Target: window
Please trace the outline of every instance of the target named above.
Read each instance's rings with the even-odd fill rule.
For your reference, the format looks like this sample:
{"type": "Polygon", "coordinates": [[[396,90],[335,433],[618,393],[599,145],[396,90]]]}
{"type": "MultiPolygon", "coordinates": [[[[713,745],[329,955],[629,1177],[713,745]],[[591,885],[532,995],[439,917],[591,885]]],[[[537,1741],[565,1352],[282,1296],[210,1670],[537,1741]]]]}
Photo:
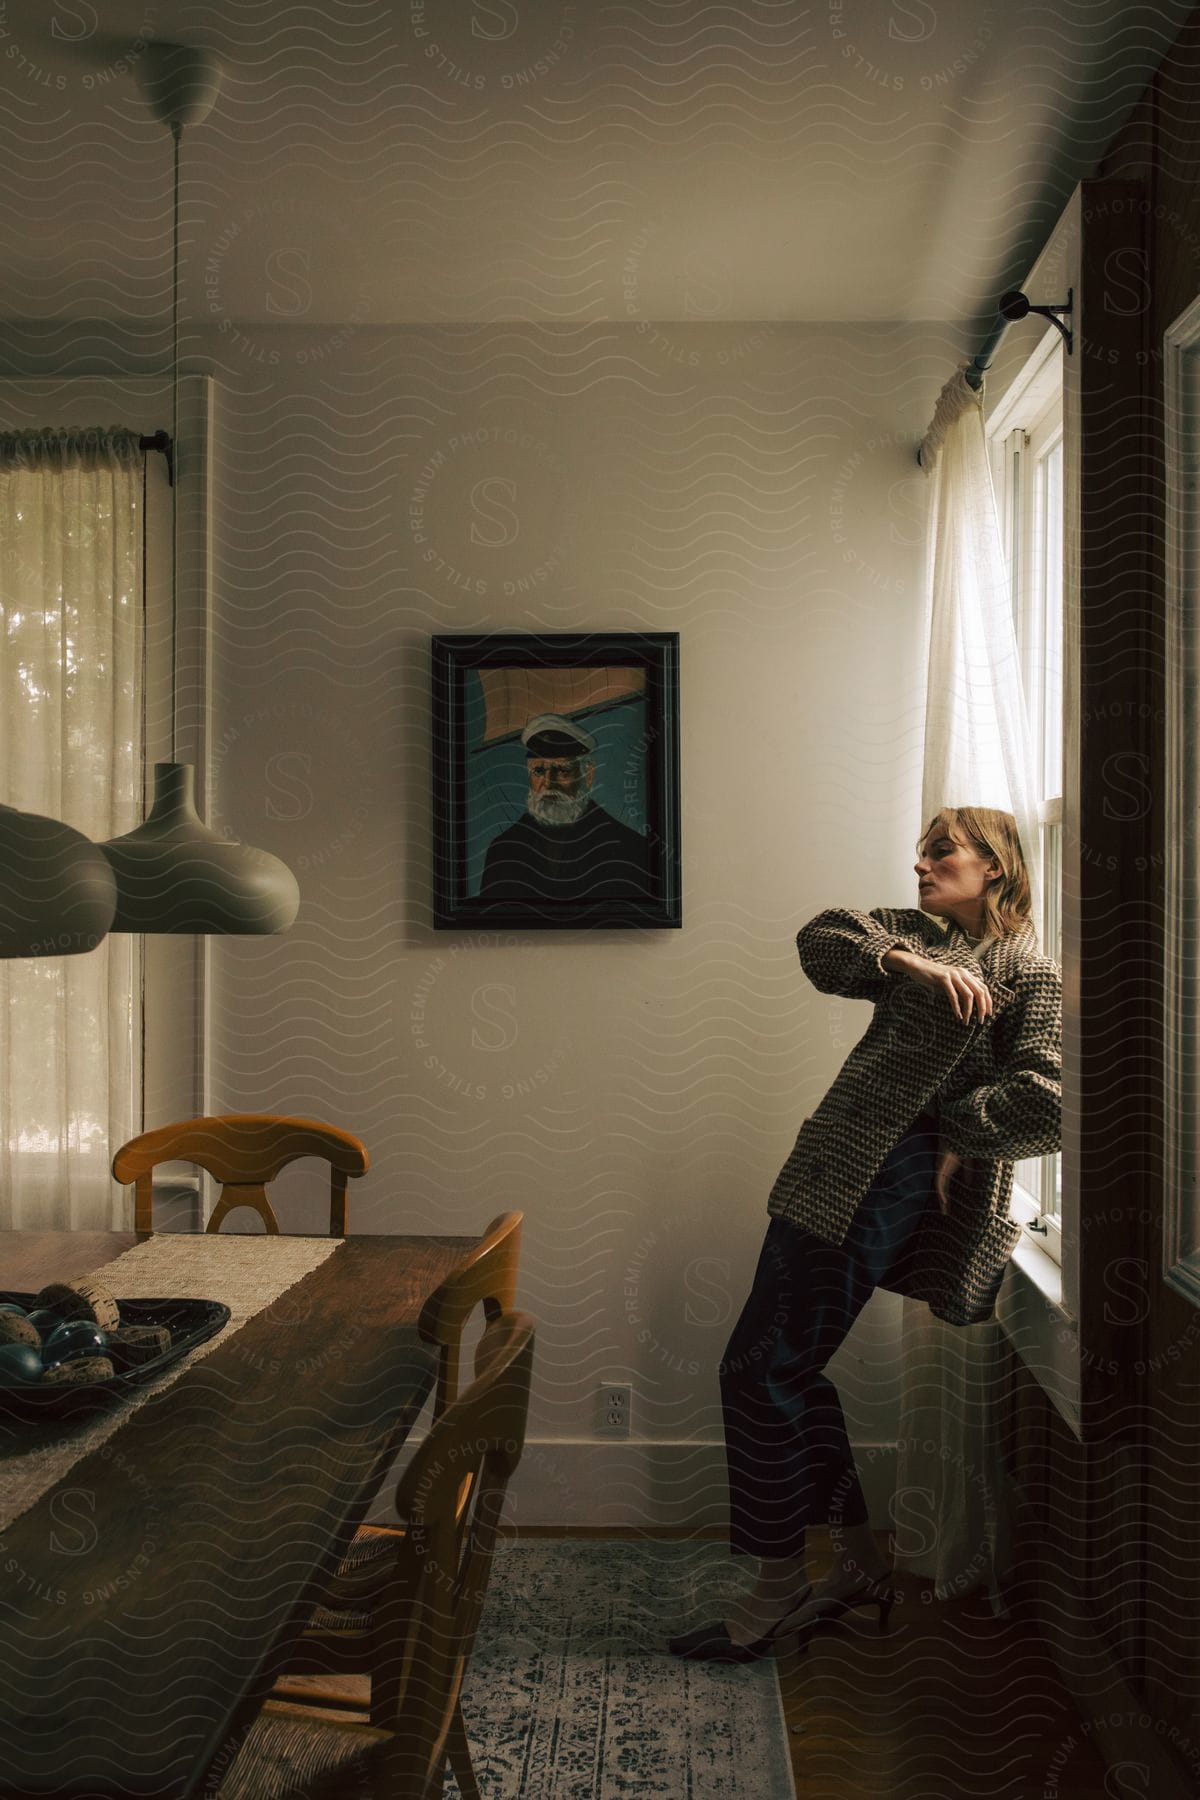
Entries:
{"type": "MultiPolygon", "coordinates": [[[[8,1165],[0,1190],[17,1214],[9,1222],[75,1228],[126,1226],[131,1218],[131,1191],[113,1184],[108,1166],[117,1133],[205,1111],[203,1022],[208,939],[182,936],[127,937],[117,933],[108,940],[108,956],[135,959],[121,986],[122,1010],[110,996],[106,1052],[97,1026],[96,1040],[114,1068],[119,1061],[130,1070],[131,1104],[120,1120],[92,1107],[63,1151],[37,1133],[33,1155],[25,1100],[9,1088],[0,1091],[0,1175],[8,1165]],[[70,1186],[40,1168],[54,1163],[69,1170],[70,1186]],[[94,1154],[78,1154],[85,1142],[94,1154]]],[[[136,823],[152,799],[152,764],[170,756],[171,674],[171,498],[164,458],[151,454],[146,461],[145,599],[147,610],[144,730],[145,779],[141,804],[129,822],[136,823]]],[[[144,435],[171,421],[171,383],[161,378],[84,377],[77,380],[9,379],[0,384],[8,428],[78,427],[117,418],[144,435]]],[[[186,377],[180,382],[181,436],[189,445],[196,477],[183,493],[181,638],[206,643],[212,382],[210,377],[186,377]]],[[[189,716],[204,718],[203,657],[180,690],[189,716]]],[[[65,977],[77,982],[98,955],[57,959],[65,977]]],[[[205,738],[194,730],[180,745],[183,756],[204,767],[205,738]]],[[[55,970],[55,963],[33,961],[9,966],[30,973],[55,970]]],[[[57,814],[86,827],[65,808],[57,814]]],[[[0,799],[14,800],[17,793],[0,789],[0,799]]],[[[86,781],[80,790],[89,797],[96,790],[86,781]]],[[[11,1017],[23,1017],[22,1007],[14,1004],[11,1017]]]]}
{"type": "MultiPolygon", "coordinates": [[[[17,807],[63,819],[94,842],[133,828],[140,817],[143,781],[142,670],[142,567],[144,458],[136,429],[70,426],[5,432],[0,457],[0,679],[6,800],[17,807]]],[[[5,1127],[0,1152],[5,1223],[59,1229],[109,1227],[112,1217],[108,1160],[114,1135],[122,1142],[140,1111],[140,1037],[133,1003],[141,984],[140,942],[114,933],[88,954],[15,957],[0,966],[0,1069],[5,1127]]]]}
{"type": "MultiPolygon", "coordinates": [[[[1050,329],[987,423],[994,486],[1006,553],[1022,683],[1040,778],[1038,798],[1043,868],[1043,913],[1039,924],[1043,952],[1062,964],[1061,868],[1062,864],[1063,446],[1061,339],[1050,329]]],[[[1042,1247],[1061,1265],[1062,1220],[1062,1156],[1021,1159],[1015,1166],[1012,1216],[1030,1225],[1042,1247]]]]}

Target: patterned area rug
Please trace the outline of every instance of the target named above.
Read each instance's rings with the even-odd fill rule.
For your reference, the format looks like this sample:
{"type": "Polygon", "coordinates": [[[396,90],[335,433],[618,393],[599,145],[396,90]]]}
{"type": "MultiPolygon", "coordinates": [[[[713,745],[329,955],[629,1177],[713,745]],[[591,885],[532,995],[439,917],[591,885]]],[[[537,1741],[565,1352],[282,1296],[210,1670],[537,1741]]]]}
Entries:
{"type": "MultiPolygon", "coordinates": [[[[508,1540],[498,1541],[480,1629],[463,1693],[463,1709],[478,1783],[487,1800],[609,1800],[621,1796],[662,1796],[669,1800],[795,1800],[774,1658],[742,1666],[694,1662],[671,1656],[666,1638],[720,1616],[722,1601],[749,1585],[745,1559],[731,1557],[725,1544],[594,1540],[508,1540]]],[[[444,1800],[462,1800],[459,1785],[447,1772],[444,1800]]]]}

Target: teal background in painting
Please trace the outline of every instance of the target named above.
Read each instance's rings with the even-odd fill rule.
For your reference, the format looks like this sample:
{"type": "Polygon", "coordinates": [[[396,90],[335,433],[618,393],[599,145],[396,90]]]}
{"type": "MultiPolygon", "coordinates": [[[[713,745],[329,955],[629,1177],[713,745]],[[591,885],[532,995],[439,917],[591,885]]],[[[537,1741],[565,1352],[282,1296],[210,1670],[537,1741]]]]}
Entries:
{"type": "MultiPolygon", "coordinates": [[[[486,853],[492,838],[523,815],[529,788],[525,747],[517,738],[477,753],[484,734],[486,708],[479,671],[467,669],[464,690],[466,757],[466,890],[468,897],[477,897],[486,853]]],[[[574,715],[578,723],[597,739],[595,778],[589,796],[626,824],[643,834],[646,829],[645,769],[650,750],[645,743],[646,700],[640,698],[607,711],[574,715]]]]}

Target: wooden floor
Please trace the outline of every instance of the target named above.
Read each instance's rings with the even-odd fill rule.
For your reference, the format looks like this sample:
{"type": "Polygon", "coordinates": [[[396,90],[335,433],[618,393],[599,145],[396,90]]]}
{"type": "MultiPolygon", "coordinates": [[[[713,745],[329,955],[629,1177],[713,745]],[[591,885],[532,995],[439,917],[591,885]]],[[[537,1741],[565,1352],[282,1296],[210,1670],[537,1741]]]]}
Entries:
{"type": "MultiPolygon", "coordinates": [[[[1105,1785],[1105,1768],[1036,1635],[1029,1627],[994,1616],[985,1596],[935,1602],[929,1581],[902,1575],[888,1633],[880,1635],[876,1608],[857,1609],[838,1623],[821,1627],[803,1657],[784,1648],[776,1658],[798,1800],[1100,1800],[1122,1789],[1105,1785]]],[[[523,1528],[520,1538],[672,1538],[673,1530],[523,1528]]],[[[824,1533],[810,1532],[810,1576],[819,1575],[829,1556],[824,1533]]],[[[891,1560],[885,1535],[879,1533],[880,1551],[891,1560]]]]}

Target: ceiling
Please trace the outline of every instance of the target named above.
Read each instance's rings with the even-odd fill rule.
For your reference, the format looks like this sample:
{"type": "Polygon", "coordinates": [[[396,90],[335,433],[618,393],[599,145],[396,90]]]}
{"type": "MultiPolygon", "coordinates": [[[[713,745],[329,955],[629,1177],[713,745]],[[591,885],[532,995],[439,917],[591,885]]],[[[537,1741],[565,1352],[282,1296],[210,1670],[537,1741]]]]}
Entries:
{"type": "Polygon", "coordinates": [[[146,36],[209,46],[225,72],[215,111],[183,134],[184,316],[231,334],[239,324],[561,321],[574,324],[667,320],[986,321],[1003,287],[1019,283],[1079,177],[1090,173],[1192,10],[1190,0],[1055,0],[1054,5],[945,0],[399,0],[196,0],[9,0],[0,9],[0,130],[5,136],[3,318],[161,325],[170,310],[171,139],[144,102],[137,75],[146,36]]]}

